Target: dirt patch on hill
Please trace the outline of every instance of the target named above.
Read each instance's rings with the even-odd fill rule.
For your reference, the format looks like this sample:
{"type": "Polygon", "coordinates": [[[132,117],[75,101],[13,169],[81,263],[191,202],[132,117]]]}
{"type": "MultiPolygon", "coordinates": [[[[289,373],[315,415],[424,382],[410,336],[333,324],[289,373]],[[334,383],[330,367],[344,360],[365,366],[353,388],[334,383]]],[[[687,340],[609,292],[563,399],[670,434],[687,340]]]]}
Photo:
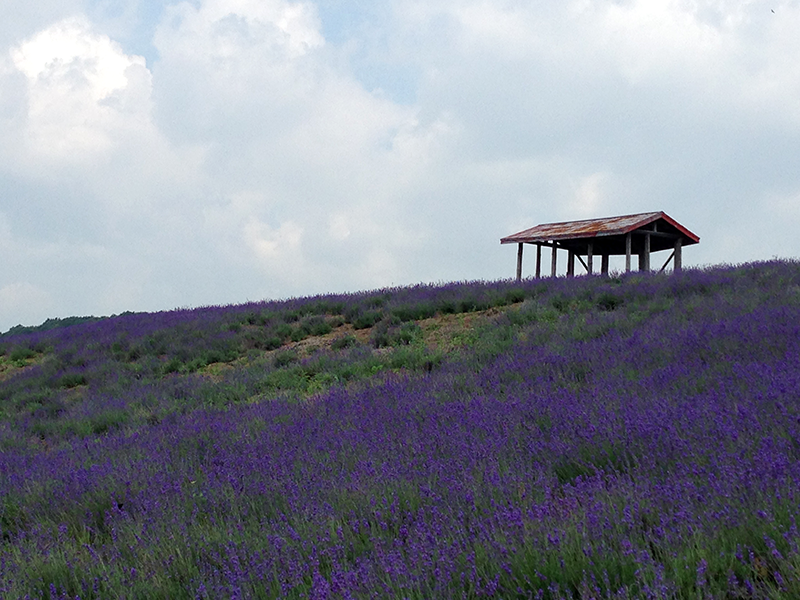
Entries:
{"type": "Polygon", "coordinates": [[[470,345],[477,340],[479,327],[500,315],[514,305],[500,308],[491,308],[486,310],[466,313],[441,315],[416,322],[423,331],[423,339],[426,346],[432,350],[450,351],[459,348],[470,345]]]}
{"type": "MultiPolygon", "coordinates": [[[[423,344],[429,349],[447,351],[469,345],[477,339],[479,326],[502,314],[514,305],[466,313],[440,315],[417,321],[422,333],[423,344]]],[[[350,324],[342,324],[326,335],[312,336],[296,342],[288,342],[278,349],[265,353],[268,355],[288,351],[296,352],[299,357],[307,357],[321,350],[332,350],[334,342],[347,336],[352,336],[360,344],[369,345],[373,327],[356,329],[350,324]]],[[[389,347],[372,350],[379,353],[389,351],[389,347]]]]}
{"type": "MultiPolygon", "coordinates": [[[[515,305],[467,313],[439,315],[416,322],[422,332],[424,346],[432,350],[449,350],[468,345],[476,339],[478,327],[496,317],[515,305]]],[[[294,351],[301,357],[306,357],[321,350],[331,350],[334,342],[347,336],[352,336],[360,344],[369,345],[373,327],[356,329],[350,324],[344,324],[337,327],[330,333],[319,336],[312,336],[296,342],[289,342],[283,345],[279,349],[268,352],[267,355],[285,351],[294,351]]],[[[388,349],[374,349],[378,352],[388,349]]]]}
{"type": "MultiPolygon", "coordinates": [[[[510,309],[520,305],[514,304],[503,307],[496,307],[485,310],[465,313],[439,315],[416,322],[422,333],[422,342],[429,350],[447,352],[471,345],[477,341],[480,327],[510,309]]],[[[289,352],[295,354],[300,359],[309,357],[321,351],[335,351],[334,344],[338,341],[349,337],[354,339],[356,344],[364,346],[371,346],[370,340],[374,327],[355,329],[352,324],[346,323],[337,326],[327,334],[308,337],[299,341],[291,341],[274,350],[265,351],[260,354],[262,359],[271,360],[277,355],[289,352]]],[[[252,356],[240,359],[231,363],[212,363],[200,371],[213,380],[221,380],[227,372],[252,361],[252,356]]],[[[382,348],[372,348],[372,353],[381,354],[394,351],[390,346],[382,348]]]]}
{"type": "Polygon", "coordinates": [[[315,353],[321,350],[331,350],[333,345],[336,340],[351,336],[356,339],[359,344],[369,344],[372,328],[356,329],[350,324],[342,324],[329,333],[318,336],[311,336],[296,342],[289,342],[272,352],[291,351],[295,352],[301,357],[305,357],[315,353]]]}
{"type": "Polygon", "coordinates": [[[16,375],[32,368],[41,361],[41,357],[31,359],[27,359],[23,361],[12,361],[4,356],[0,356],[0,382],[7,380],[16,375]]]}

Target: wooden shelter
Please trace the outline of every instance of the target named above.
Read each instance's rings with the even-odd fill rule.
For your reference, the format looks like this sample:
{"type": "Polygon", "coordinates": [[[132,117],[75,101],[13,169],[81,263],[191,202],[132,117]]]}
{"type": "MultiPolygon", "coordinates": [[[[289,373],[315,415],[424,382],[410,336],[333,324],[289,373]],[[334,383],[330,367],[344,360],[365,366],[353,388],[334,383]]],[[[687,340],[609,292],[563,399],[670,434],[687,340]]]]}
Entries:
{"type": "Polygon", "coordinates": [[[551,247],[551,276],[556,277],[557,250],[562,249],[568,251],[567,276],[574,276],[575,259],[577,258],[589,274],[593,273],[594,256],[601,256],[601,274],[608,274],[610,255],[624,255],[626,259],[626,272],[631,271],[631,259],[634,254],[638,256],[638,267],[640,271],[650,271],[651,253],[671,249],[671,254],[659,271],[663,271],[672,260],[674,272],[680,271],[682,264],[682,247],[698,243],[700,238],[663,212],[651,212],[623,216],[539,225],[501,239],[501,244],[518,243],[516,278],[520,281],[522,274],[523,244],[532,244],[537,247],[536,262],[536,278],[541,277],[542,247],[551,247]]]}

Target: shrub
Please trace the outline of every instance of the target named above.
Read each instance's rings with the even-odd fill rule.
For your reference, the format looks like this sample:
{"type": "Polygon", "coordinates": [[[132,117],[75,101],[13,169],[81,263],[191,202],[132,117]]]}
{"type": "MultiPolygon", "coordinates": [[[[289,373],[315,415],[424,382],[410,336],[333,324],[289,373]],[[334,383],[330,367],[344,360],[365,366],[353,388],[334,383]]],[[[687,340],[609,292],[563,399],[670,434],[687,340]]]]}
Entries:
{"type": "Polygon", "coordinates": [[[569,311],[571,302],[570,303],[570,299],[563,296],[557,296],[551,300],[551,304],[555,309],[561,313],[565,313],[569,311]]]}
{"type": "Polygon", "coordinates": [[[282,313],[282,318],[285,323],[293,323],[299,321],[301,317],[301,312],[298,310],[288,310],[282,313]]]}
{"type": "Polygon", "coordinates": [[[337,350],[348,348],[358,345],[358,340],[353,336],[349,334],[338,338],[333,341],[331,345],[332,349],[337,350]]]}
{"type": "Polygon", "coordinates": [[[245,318],[245,322],[250,325],[261,326],[265,326],[269,325],[272,319],[272,314],[269,312],[253,312],[247,314],[245,318]]]}
{"type": "Polygon", "coordinates": [[[36,354],[31,348],[19,346],[12,349],[9,355],[9,359],[14,362],[21,362],[25,361],[29,359],[35,358],[36,354]]]}
{"type": "Polygon", "coordinates": [[[373,346],[377,348],[391,346],[396,346],[407,345],[420,338],[422,333],[420,327],[414,322],[410,322],[402,323],[399,327],[391,321],[382,321],[374,328],[370,339],[373,346]]]}
{"type": "Polygon", "coordinates": [[[613,311],[624,304],[624,299],[608,292],[601,294],[597,301],[597,305],[600,310],[607,311],[613,311]]]}
{"type": "Polygon", "coordinates": [[[278,352],[273,358],[273,365],[277,368],[281,368],[289,365],[298,361],[298,355],[293,351],[286,351],[278,352]]]}
{"type": "Polygon", "coordinates": [[[124,410],[110,410],[96,415],[89,419],[89,425],[93,434],[97,435],[101,435],[113,430],[117,429],[127,423],[128,417],[124,410]]]}
{"type": "Polygon", "coordinates": [[[506,300],[512,304],[521,302],[525,300],[526,296],[525,290],[520,288],[514,288],[507,291],[506,294],[506,300]]]}
{"type": "Polygon", "coordinates": [[[465,298],[459,299],[456,303],[456,313],[462,313],[479,311],[489,309],[491,305],[489,301],[477,298],[473,296],[466,296],[465,298]]]}
{"type": "Polygon", "coordinates": [[[306,337],[324,335],[332,331],[331,324],[327,322],[325,318],[317,315],[315,315],[304,318],[297,329],[293,334],[292,338],[295,342],[306,337]]]}
{"type": "Polygon", "coordinates": [[[363,329],[372,327],[382,319],[383,315],[381,312],[376,310],[377,311],[368,311],[360,314],[352,321],[354,329],[363,329]]]}
{"type": "Polygon", "coordinates": [[[392,354],[389,360],[390,367],[397,369],[406,369],[416,371],[430,372],[439,367],[442,363],[444,359],[444,355],[440,351],[430,352],[423,348],[410,346],[407,346],[396,349],[392,354]]]}
{"type": "Polygon", "coordinates": [[[76,387],[87,384],[87,378],[85,374],[81,373],[67,373],[61,377],[58,383],[58,386],[67,389],[75,388],[76,387]]]}
{"type": "Polygon", "coordinates": [[[420,338],[422,334],[421,328],[415,323],[405,323],[396,331],[395,344],[407,345],[420,338]]]}
{"type": "Polygon", "coordinates": [[[345,305],[343,301],[320,300],[315,302],[311,302],[303,306],[303,309],[306,313],[314,315],[335,315],[342,314],[345,309],[345,305]]]}
{"type": "Polygon", "coordinates": [[[270,336],[263,341],[262,349],[269,351],[274,350],[282,346],[283,341],[280,337],[276,336],[270,336]]]}
{"type": "Polygon", "coordinates": [[[399,306],[392,309],[392,315],[401,321],[405,321],[420,320],[433,317],[437,312],[436,308],[432,303],[422,302],[401,306],[399,306]]]}
{"type": "Polygon", "coordinates": [[[162,367],[162,373],[166,375],[167,374],[179,372],[182,369],[183,365],[182,361],[178,357],[173,357],[166,362],[162,367]]]}
{"type": "Polygon", "coordinates": [[[346,323],[353,323],[356,318],[360,315],[362,311],[361,307],[357,305],[353,305],[346,308],[343,312],[343,316],[346,323]]]}
{"type": "Polygon", "coordinates": [[[271,333],[282,340],[286,340],[290,338],[294,329],[292,326],[287,323],[282,323],[272,329],[271,333]]]}
{"type": "Polygon", "coordinates": [[[436,312],[443,314],[456,314],[457,310],[456,302],[452,299],[442,299],[437,302],[436,307],[436,312]]]}

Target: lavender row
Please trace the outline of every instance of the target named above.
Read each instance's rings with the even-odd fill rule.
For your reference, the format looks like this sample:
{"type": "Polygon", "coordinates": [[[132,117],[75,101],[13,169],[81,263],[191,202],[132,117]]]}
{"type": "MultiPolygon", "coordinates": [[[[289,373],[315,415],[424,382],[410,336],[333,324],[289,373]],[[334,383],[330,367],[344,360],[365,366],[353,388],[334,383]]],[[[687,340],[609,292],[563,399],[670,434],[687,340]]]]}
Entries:
{"type": "MultiPolygon", "coordinates": [[[[6,597],[155,598],[545,597],[552,598],[795,597],[800,593],[797,515],[800,474],[800,321],[796,264],[768,263],[747,268],[688,273],[682,278],[556,281],[482,332],[510,332],[491,353],[480,346],[423,374],[384,372],[379,381],[346,387],[336,385],[304,402],[280,398],[218,410],[199,409],[139,429],[70,441],[47,451],[30,446],[19,429],[8,425],[0,433],[6,449],[0,456],[0,594],[6,597]]],[[[260,381],[258,372],[241,371],[227,381],[247,389],[260,381]]],[[[124,406],[130,399],[108,396],[104,402],[124,406]]],[[[199,390],[184,382],[181,388],[188,399],[199,390]]]]}
{"type": "MultiPolygon", "coordinates": [[[[323,333],[346,321],[372,327],[374,346],[408,343],[416,336],[413,322],[398,326],[397,322],[439,314],[506,306],[526,299],[527,310],[508,312],[516,329],[537,320],[541,326],[533,333],[540,337],[565,337],[570,344],[576,332],[589,338],[613,327],[630,332],[640,320],[660,315],[677,301],[689,313],[696,312],[695,305],[714,308],[729,295],[735,296],[737,310],[749,310],[753,304],[780,306],[798,285],[797,269],[793,263],[774,262],[744,267],[689,272],[679,278],[651,278],[634,276],[514,282],[468,282],[437,286],[426,285],[346,295],[336,295],[226,307],[212,307],[152,314],[130,314],[58,330],[9,337],[0,342],[0,357],[37,356],[32,365],[0,383],[0,420],[11,423],[14,429],[49,442],[65,436],[97,435],[121,427],[156,422],[179,409],[183,411],[199,406],[248,401],[264,391],[300,386],[305,390],[323,388],[331,381],[357,379],[365,372],[400,367],[428,369],[440,362],[441,355],[413,355],[377,365],[373,356],[340,359],[336,374],[319,373],[329,365],[295,366],[287,376],[277,374],[265,383],[263,371],[243,382],[239,372],[231,385],[211,389],[192,373],[210,363],[248,361],[295,338],[323,333]]],[[[479,360],[503,350],[506,344],[498,339],[495,345],[475,348],[479,360]]],[[[697,314],[669,318],[699,320],[697,314]]],[[[501,330],[488,333],[499,338],[501,330]]],[[[346,347],[352,340],[340,339],[346,347]]]]}

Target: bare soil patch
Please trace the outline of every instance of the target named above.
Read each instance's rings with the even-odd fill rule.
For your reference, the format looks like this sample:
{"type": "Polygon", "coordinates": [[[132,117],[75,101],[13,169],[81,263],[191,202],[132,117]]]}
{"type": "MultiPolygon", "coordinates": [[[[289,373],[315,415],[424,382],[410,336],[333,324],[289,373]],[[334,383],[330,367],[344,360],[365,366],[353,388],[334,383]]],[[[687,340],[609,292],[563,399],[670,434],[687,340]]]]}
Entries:
{"type": "Polygon", "coordinates": [[[0,356],[0,381],[4,381],[20,373],[30,369],[40,362],[41,362],[41,357],[29,359],[25,359],[21,365],[16,361],[11,361],[5,356],[0,356]]]}
{"type": "MultiPolygon", "coordinates": [[[[422,332],[423,344],[430,350],[447,352],[468,346],[476,341],[479,327],[519,304],[502,307],[495,307],[485,310],[466,313],[439,315],[416,322],[422,332]]],[[[369,346],[373,327],[357,329],[351,324],[345,323],[338,326],[325,335],[311,336],[299,341],[291,341],[284,344],[279,348],[262,352],[261,357],[269,359],[279,353],[292,352],[299,358],[306,358],[320,351],[331,351],[335,341],[348,336],[355,338],[359,344],[369,346]]],[[[231,363],[213,363],[199,371],[213,380],[221,381],[227,372],[250,361],[245,357],[231,363]]],[[[373,348],[372,352],[379,354],[391,352],[392,348],[373,348]]]]}

